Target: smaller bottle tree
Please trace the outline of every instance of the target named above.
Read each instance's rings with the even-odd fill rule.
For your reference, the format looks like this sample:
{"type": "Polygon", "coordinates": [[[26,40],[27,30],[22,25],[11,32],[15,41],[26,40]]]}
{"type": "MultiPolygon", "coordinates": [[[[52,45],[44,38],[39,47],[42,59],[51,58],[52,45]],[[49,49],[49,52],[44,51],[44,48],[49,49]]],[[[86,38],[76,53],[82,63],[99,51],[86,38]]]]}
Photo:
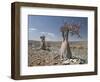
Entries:
{"type": "Polygon", "coordinates": [[[45,37],[43,34],[41,37],[40,35],[41,43],[40,48],[44,50],[46,50],[46,46],[45,37]]]}

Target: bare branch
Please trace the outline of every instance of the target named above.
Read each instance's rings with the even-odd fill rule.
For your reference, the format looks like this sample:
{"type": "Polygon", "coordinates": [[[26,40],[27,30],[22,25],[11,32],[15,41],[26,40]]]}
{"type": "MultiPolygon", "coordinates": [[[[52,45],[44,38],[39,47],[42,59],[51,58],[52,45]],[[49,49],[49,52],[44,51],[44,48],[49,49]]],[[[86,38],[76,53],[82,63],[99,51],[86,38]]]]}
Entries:
{"type": "Polygon", "coordinates": [[[63,32],[69,31],[70,32],[72,36],[76,34],[76,36],[77,34],[79,38],[80,36],[80,25],[76,24],[69,24],[65,23],[64,26],[61,27],[60,31],[63,32]]]}

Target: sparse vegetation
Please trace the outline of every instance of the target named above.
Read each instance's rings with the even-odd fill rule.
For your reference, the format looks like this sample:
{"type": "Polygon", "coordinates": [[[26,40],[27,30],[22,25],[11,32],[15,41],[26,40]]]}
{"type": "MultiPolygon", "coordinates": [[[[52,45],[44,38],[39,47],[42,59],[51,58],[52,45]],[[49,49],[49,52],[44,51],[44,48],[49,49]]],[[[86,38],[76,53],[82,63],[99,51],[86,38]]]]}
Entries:
{"type": "Polygon", "coordinates": [[[76,41],[72,42],[69,42],[71,51],[72,53],[72,58],[65,61],[61,60],[60,57],[59,51],[61,44],[61,42],[57,42],[49,41],[47,42],[48,46],[46,50],[44,50],[40,49],[40,43],[39,41],[35,41],[29,40],[28,45],[28,66],[43,66],[58,65],[62,65],[77,64],[84,64],[88,63],[87,60],[88,56],[87,58],[87,42],[85,41],[80,41],[76,42],[78,41],[74,42],[76,41]],[[79,45],[83,48],[79,48],[76,46],[79,46],[79,45]]]}

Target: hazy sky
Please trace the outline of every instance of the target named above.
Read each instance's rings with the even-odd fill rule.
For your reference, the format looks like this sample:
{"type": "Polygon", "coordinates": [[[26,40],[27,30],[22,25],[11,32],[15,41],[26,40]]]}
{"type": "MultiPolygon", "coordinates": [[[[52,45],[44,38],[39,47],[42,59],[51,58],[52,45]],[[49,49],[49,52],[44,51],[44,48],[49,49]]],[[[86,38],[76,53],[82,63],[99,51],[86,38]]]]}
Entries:
{"type": "Polygon", "coordinates": [[[60,30],[61,26],[63,26],[65,20],[66,23],[73,24],[79,24],[80,26],[80,34],[82,38],[78,38],[76,35],[72,36],[69,35],[69,41],[74,41],[85,40],[86,42],[88,34],[87,31],[88,33],[88,18],[84,17],[69,17],[65,16],[67,17],[61,16],[47,16],[33,15],[29,15],[28,18],[28,36],[29,40],[40,40],[40,36],[43,35],[47,36],[46,37],[46,40],[49,41],[61,41],[61,34],[60,30]]]}

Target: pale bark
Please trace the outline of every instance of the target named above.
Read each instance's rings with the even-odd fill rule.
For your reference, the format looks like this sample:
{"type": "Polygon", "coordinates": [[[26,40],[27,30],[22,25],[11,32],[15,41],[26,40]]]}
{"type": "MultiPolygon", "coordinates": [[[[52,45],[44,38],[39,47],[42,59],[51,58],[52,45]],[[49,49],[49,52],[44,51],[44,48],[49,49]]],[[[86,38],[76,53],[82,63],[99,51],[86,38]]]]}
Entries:
{"type": "Polygon", "coordinates": [[[65,32],[62,32],[63,39],[60,51],[61,51],[61,59],[68,59],[72,58],[72,54],[70,48],[68,40],[68,35],[69,31],[65,32]]]}

